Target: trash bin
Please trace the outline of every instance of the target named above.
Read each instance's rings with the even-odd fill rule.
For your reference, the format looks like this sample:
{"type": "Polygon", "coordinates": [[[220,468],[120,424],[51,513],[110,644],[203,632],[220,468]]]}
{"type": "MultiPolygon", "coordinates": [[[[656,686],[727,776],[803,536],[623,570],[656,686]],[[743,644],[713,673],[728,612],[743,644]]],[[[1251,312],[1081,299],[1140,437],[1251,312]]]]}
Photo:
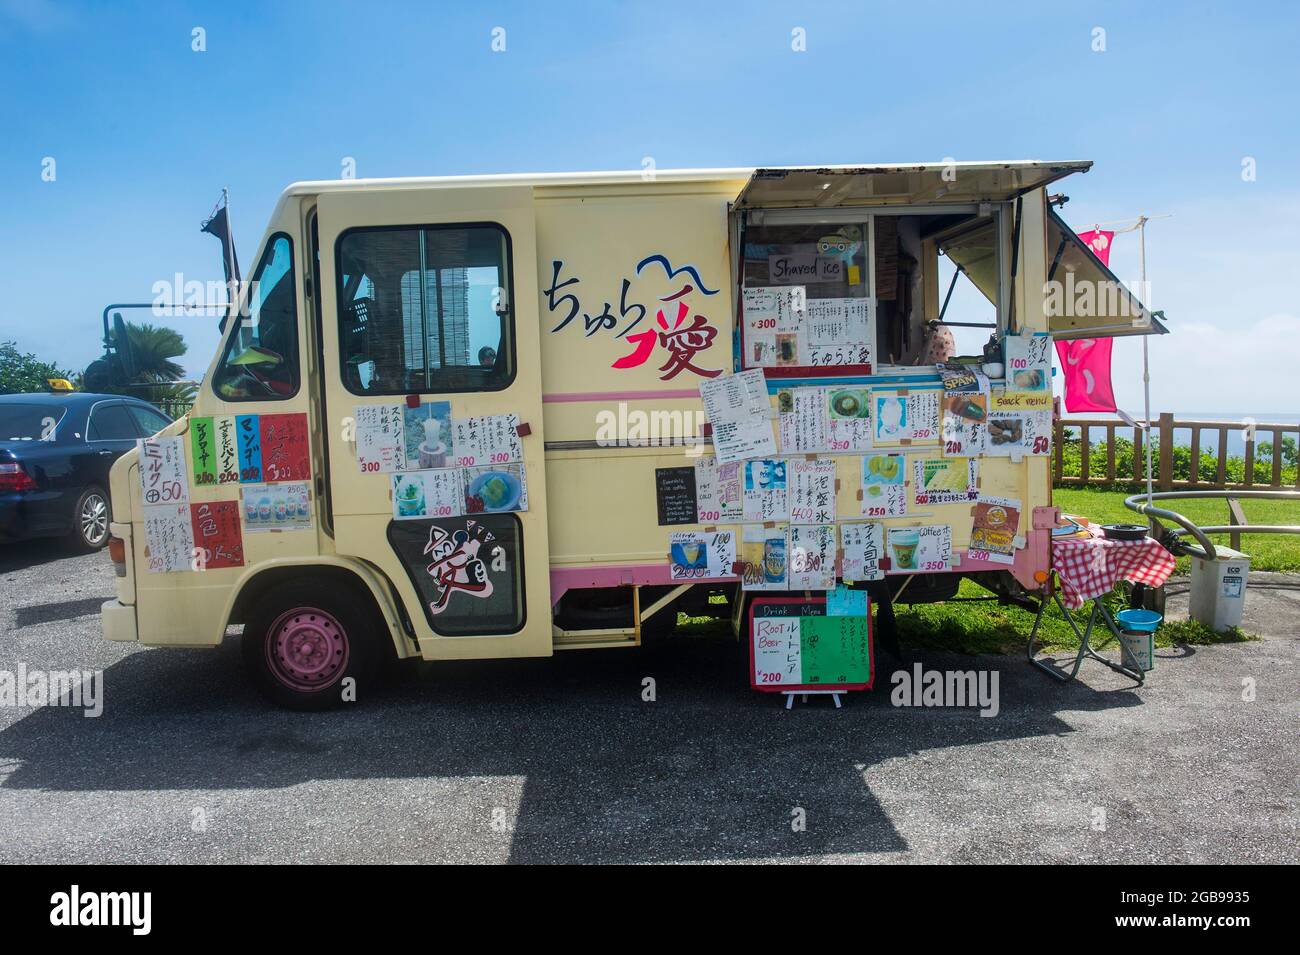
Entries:
{"type": "Polygon", "coordinates": [[[1134,608],[1118,612],[1115,616],[1120,629],[1121,658],[1123,663],[1132,669],[1147,672],[1154,670],[1154,633],[1163,619],[1161,614],[1146,609],[1134,608]]]}
{"type": "Polygon", "coordinates": [[[1216,631],[1239,625],[1242,620],[1250,561],[1248,556],[1229,548],[1216,545],[1216,559],[1210,560],[1203,557],[1191,556],[1192,565],[1189,616],[1216,631]]]}

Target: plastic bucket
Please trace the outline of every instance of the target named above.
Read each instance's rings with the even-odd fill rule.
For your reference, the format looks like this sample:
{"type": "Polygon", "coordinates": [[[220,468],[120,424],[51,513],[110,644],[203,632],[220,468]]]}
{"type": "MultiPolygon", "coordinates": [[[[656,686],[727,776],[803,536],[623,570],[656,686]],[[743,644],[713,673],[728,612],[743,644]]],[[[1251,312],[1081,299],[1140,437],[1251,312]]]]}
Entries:
{"type": "Polygon", "coordinates": [[[1134,608],[1120,611],[1116,614],[1116,618],[1122,629],[1142,633],[1154,632],[1162,621],[1162,614],[1146,609],[1134,608]]]}

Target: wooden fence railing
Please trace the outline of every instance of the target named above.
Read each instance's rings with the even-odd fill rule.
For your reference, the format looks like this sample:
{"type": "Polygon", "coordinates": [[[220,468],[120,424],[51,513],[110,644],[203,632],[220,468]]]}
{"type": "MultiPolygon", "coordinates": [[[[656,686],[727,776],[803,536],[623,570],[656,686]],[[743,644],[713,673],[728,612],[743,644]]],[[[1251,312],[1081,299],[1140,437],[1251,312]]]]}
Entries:
{"type": "MultiPolygon", "coordinates": [[[[1300,434],[1300,424],[1254,423],[1239,421],[1176,420],[1172,414],[1162,413],[1150,429],[1156,441],[1153,464],[1154,485],[1160,490],[1228,488],[1237,489],[1300,489],[1300,468],[1295,476],[1284,475],[1288,468],[1283,455],[1283,436],[1300,434]],[[1233,431],[1245,432],[1242,481],[1228,481],[1228,434],[1233,431]],[[1188,441],[1180,443],[1190,450],[1190,471],[1186,477],[1175,476],[1175,446],[1185,432],[1191,433],[1188,441]],[[1272,452],[1267,462],[1268,480],[1256,478],[1257,446],[1268,441],[1272,452]],[[1203,451],[1214,455],[1213,467],[1202,466],[1203,451]]],[[[1145,483],[1144,429],[1109,419],[1058,418],[1054,421],[1053,476],[1056,485],[1145,483]],[[1084,438],[1077,443],[1079,458],[1077,473],[1065,473],[1065,440],[1068,431],[1084,438]],[[1122,473],[1117,472],[1117,435],[1132,441],[1132,460],[1122,473]],[[1104,441],[1094,440],[1097,431],[1104,432],[1104,441]]]]}

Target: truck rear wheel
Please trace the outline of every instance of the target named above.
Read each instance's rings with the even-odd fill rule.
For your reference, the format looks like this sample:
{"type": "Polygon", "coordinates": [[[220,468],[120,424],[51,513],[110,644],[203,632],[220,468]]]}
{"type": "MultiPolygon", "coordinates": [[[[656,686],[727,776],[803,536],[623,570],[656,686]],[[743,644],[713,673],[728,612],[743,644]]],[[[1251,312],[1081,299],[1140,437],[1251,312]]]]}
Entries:
{"type": "Polygon", "coordinates": [[[382,657],[378,650],[376,627],[366,598],[349,588],[309,581],[295,581],[276,586],[257,601],[245,624],[242,641],[242,658],[256,687],[276,705],[297,710],[323,710],[354,701],[376,685],[382,657]]]}

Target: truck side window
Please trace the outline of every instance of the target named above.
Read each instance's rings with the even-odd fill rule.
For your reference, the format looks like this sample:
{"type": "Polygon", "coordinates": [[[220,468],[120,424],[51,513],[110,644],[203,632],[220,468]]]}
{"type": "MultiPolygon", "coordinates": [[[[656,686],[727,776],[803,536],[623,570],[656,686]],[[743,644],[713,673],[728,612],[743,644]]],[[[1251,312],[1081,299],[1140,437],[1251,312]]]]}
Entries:
{"type": "Polygon", "coordinates": [[[358,228],[345,232],[338,241],[337,252],[341,378],[354,395],[382,395],[502,390],[514,378],[513,319],[510,309],[510,249],[508,233],[499,225],[486,223],[407,227],[358,228]]]}
{"type": "Polygon", "coordinates": [[[291,239],[283,233],[272,237],[254,274],[249,292],[247,314],[241,317],[229,339],[221,362],[213,378],[213,387],[218,396],[227,400],[284,400],[297,394],[300,374],[296,293],[291,239]]]}

